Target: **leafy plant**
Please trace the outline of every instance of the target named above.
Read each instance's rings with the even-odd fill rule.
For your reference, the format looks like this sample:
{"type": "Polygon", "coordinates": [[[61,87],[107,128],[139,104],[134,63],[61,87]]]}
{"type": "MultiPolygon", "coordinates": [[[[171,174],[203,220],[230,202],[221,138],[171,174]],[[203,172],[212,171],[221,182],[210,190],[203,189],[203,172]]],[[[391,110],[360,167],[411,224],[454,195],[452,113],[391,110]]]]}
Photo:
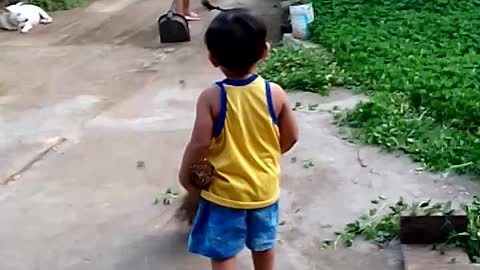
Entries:
{"type": "MultiPolygon", "coordinates": [[[[440,214],[446,216],[450,215],[454,212],[451,201],[443,203],[434,203],[430,200],[419,202],[406,203],[402,198],[394,204],[390,205],[385,202],[385,198],[379,196],[379,199],[372,200],[371,203],[381,207],[375,207],[371,209],[357,220],[346,225],[342,231],[335,233],[337,237],[335,241],[328,240],[324,242],[324,247],[328,247],[332,246],[335,248],[339,245],[346,247],[350,247],[357,238],[362,238],[368,241],[372,241],[380,246],[384,246],[391,241],[399,238],[400,232],[400,216],[405,215],[424,216],[440,214]],[[386,212],[382,211],[386,208],[386,212]]],[[[473,263],[480,263],[480,200],[476,196],[471,203],[462,205],[462,208],[466,214],[468,224],[466,232],[452,232],[449,237],[446,243],[438,243],[442,246],[450,246],[463,248],[470,258],[473,263]]]]}
{"type": "MultiPolygon", "coordinates": [[[[372,94],[371,101],[360,104],[348,114],[342,123],[357,128],[356,138],[363,142],[378,145],[386,149],[404,151],[416,161],[423,163],[425,167],[434,170],[449,170],[463,174],[480,175],[480,74],[478,70],[480,66],[480,33],[480,2],[476,0],[455,1],[451,0],[314,0],[316,19],[312,26],[313,41],[323,44],[335,55],[336,63],[356,81],[361,83],[361,88],[372,94]]],[[[294,77],[296,71],[287,69],[289,76],[294,77]]]]}
{"type": "Polygon", "coordinates": [[[449,215],[453,213],[451,202],[441,203],[434,203],[430,200],[422,202],[414,202],[407,204],[402,197],[395,204],[389,204],[385,202],[385,198],[380,196],[379,199],[372,200],[372,204],[378,206],[371,209],[365,214],[355,221],[346,225],[342,231],[336,233],[337,237],[334,242],[328,241],[324,244],[327,246],[333,245],[334,249],[339,245],[346,247],[352,246],[355,239],[362,238],[368,241],[372,241],[380,246],[383,246],[391,241],[399,238],[400,232],[400,219],[401,215],[414,215],[412,216],[423,215],[425,216],[438,214],[449,215]]]}
{"type": "Polygon", "coordinates": [[[453,233],[448,240],[447,244],[454,246],[461,247],[466,251],[472,261],[476,263],[480,263],[480,200],[476,199],[470,204],[467,204],[462,207],[467,215],[468,223],[467,232],[453,233]]]}
{"type": "Polygon", "coordinates": [[[33,4],[41,7],[47,11],[65,10],[74,8],[84,4],[88,1],[86,0],[30,0],[32,1],[27,1],[31,4],[33,4]]]}
{"type": "Polygon", "coordinates": [[[301,90],[319,93],[326,96],[332,86],[341,86],[349,82],[350,79],[346,76],[344,71],[339,68],[332,58],[327,56],[322,50],[313,48],[307,49],[284,47],[279,47],[273,49],[268,58],[259,65],[259,73],[263,76],[289,90],[301,90]]]}

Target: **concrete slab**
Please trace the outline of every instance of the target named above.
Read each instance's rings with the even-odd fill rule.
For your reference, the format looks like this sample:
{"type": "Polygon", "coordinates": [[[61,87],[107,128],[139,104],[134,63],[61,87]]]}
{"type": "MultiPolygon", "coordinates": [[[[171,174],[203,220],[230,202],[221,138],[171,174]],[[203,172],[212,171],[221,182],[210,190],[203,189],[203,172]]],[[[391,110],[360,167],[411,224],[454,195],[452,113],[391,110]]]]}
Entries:
{"type": "MultiPolygon", "coordinates": [[[[67,145],[25,174],[17,184],[0,189],[2,223],[16,226],[1,226],[0,260],[4,263],[3,269],[39,268],[82,269],[87,263],[98,269],[130,269],[135,266],[141,269],[157,265],[176,265],[177,269],[190,269],[194,265],[200,269],[208,269],[208,263],[184,253],[181,238],[182,229],[172,225],[163,225],[171,219],[171,208],[151,205],[153,198],[169,187],[176,186],[177,170],[183,148],[189,136],[189,128],[181,121],[176,125],[167,118],[161,116],[155,121],[126,127],[121,125],[102,126],[97,120],[110,114],[112,123],[122,122],[124,118],[141,119],[150,114],[160,116],[166,112],[152,110],[162,104],[175,104],[176,97],[164,89],[163,103],[159,103],[146,91],[90,121],[80,143],[67,145]],[[136,169],[137,160],[145,161],[145,169],[136,169]],[[28,258],[18,259],[25,253],[32,254],[28,258]],[[41,249],[48,242],[49,250],[41,249]],[[16,249],[7,248],[13,243],[16,249]]],[[[414,175],[414,166],[407,159],[393,157],[369,148],[361,148],[364,161],[378,174],[374,174],[357,164],[355,147],[336,137],[336,128],[331,125],[329,113],[298,111],[302,134],[300,145],[284,160],[282,207],[282,218],[285,224],[281,227],[278,262],[279,266],[289,265],[298,269],[349,269],[361,265],[370,269],[400,269],[399,253],[397,249],[382,251],[370,246],[358,246],[351,250],[320,251],[321,242],[344,224],[368,209],[369,200],[380,194],[394,198],[403,195],[413,199],[433,196],[438,199],[456,198],[463,201],[466,197],[453,186],[442,188],[442,184],[433,182],[439,177],[432,175],[414,175]],[[316,165],[306,170],[301,162],[306,158],[316,165]],[[289,161],[292,156],[298,157],[296,164],[289,161]],[[388,169],[382,165],[390,164],[388,169]]],[[[175,105],[186,110],[182,117],[193,118],[193,110],[188,117],[187,108],[194,107],[194,94],[200,91],[192,89],[184,103],[175,105]]],[[[293,102],[311,102],[309,95],[297,94],[291,96],[293,102]]],[[[248,269],[247,253],[243,253],[240,262],[241,269],[248,269]]],[[[455,178],[456,183],[468,184],[477,189],[477,184],[455,178]]]]}
{"type": "MultiPolygon", "coordinates": [[[[0,152],[7,154],[0,157],[0,179],[5,178],[43,148],[44,141],[56,136],[61,136],[77,141],[81,135],[84,124],[102,111],[138,92],[156,78],[163,81],[165,88],[180,85],[181,88],[191,87],[191,81],[186,76],[194,80],[212,71],[204,53],[203,43],[200,37],[210,14],[206,14],[206,21],[192,26],[192,42],[188,44],[170,45],[166,48],[146,49],[129,46],[116,46],[101,44],[93,44],[78,46],[45,47],[35,42],[24,48],[22,41],[20,50],[14,38],[11,44],[2,46],[2,60],[0,68],[7,71],[1,74],[0,94],[1,98],[0,115],[0,152]],[[23,79],[19,79],[17,69],[29,74],[23,79]],[[192,71],[192,65],[177,64],[188,60],[197,69],[192,71]]],[[[49,37],[52,42],[56,42],[57,35],[39,32],[33,35],[49,37]]],[[[84,12],[84,16],[90,18],[91,14],[84,12]]],[[[74,36],[83,35],[81,31],[74,36]]],[[[4,35],[17,33],[0,33],[4,35]]],[[[139,12],[137,9],[129,12],[139,12]]],[[[149,6],[140,6],[145,9],[149,6]]],[[[80,11],[74,10],[74,14],[80,11]]]]}
{"type": "Polygon", "coordinates": [[[442,253],[437,250],[433,251],[431,245],[402,245],[402,251],[404,259],[405,270],[423,270],[432,269],[445,270],[450,269],[449,265],[453,264],[468,265],[471,263],[468,256],[462,248],[446,248],[442,253]]]}

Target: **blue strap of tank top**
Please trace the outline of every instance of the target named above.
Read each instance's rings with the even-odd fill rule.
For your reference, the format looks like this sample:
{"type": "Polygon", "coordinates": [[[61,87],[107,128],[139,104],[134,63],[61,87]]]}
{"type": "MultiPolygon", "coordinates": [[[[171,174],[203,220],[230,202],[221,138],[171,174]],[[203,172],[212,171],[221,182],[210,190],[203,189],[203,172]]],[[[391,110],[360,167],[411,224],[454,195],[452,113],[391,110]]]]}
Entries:
{"type": "Polygon", "coordinates": [[[226,116],[227,106],[227,95],[224,86],[222,82],[216,82],[215,84],[217,85],[220,91],[220,110],[219,115],[214,126],[213,135],[213,137],[217,137],[220,135],[223,128],[226,116]]]}
{"type": "Polygon", "coordinates": [[[272,97],[271,90],[270,82],[267,80],[265,80],[265,86],[266,98],[270,115],[274,124],[277,125],[278,123],[278,118],[275,111],[272,97]]]}
{"type": "Polygon", "coordinates": [[[239,80],[229,79],[228,78],[222,81],[225,83],[225,84],[233,86],[245,86],[251,83],[257,79],[258,77],[258,75],[257,74],[253,74],[248,77],[249,78],[239,80]]]}
{"type": "MultiPolygon", "coordinates": [[[[223,84],[225,81],[221,82],[216,82],[215,84],[219,88],[220,92],[220,110],[219,115],[214,126],[213,137],[217,137],[220,135],[223,128],[226,117],[227,107],[227,94],[225,88],[223,84]]],[[[278,118],[275,111],[272,97],[271,90],[270,82],[267,80],[265,80],[265,87],[266,99],[269,113],[274,124],[278,125],[278,118]]]]}

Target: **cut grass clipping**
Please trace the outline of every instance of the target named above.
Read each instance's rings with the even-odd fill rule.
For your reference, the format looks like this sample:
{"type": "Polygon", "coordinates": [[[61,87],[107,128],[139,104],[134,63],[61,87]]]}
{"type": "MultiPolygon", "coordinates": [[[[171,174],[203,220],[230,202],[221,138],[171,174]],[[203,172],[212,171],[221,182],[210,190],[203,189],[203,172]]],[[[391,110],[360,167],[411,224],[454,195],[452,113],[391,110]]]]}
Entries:
{"type": "MultiPolygon", "coordinates": [[[[480,175],[480,42],[480,0],[314,0],[316,19],[312,25],[313,41],[324,45],[335,57],[336,64],[332,71],[344,70],[366,91],[371,93],[371,101],[362,103],[347,115],[342,124],[355,128],[354,136],[362,142],[378,145],[388,150],[405,152],[428,169],[435,171],[450,171],[461,174],[480,175]]],[[[331,63],[321,51],[308,49],[304,50],[277,49],[261,67],[260,71],[266,77],[283,85],[289,89],[315,91],[326,95],[329,83],[342,80],[337,78],[332,82],[326,79],[329,74],[344,75],[332,72],[331,63]]]]}
{"type": "MultiPolygon", "coordinates": [[[[357,220],[346,225],[342,231],[336,233],[336,240],[325,240],[323,248],[334,247],[351,247],[355,239],[360,238],[370,241],[382,247],[386,246],[390,242],[399,238],[400,234],[400,215],[422,216],[435,215],[450,215],[454,212],[452,208],[452,202],[450,201],[443,203],[434,203],[430,200],[422,202],[413,202],[409,204],[405,202],[402,198],[394,204],[388,204],[382,196],[372,202],[375,206],[357,220]]],[[[469,204],[462,205],[462,209],[466,212],[468,223],[467,232],[456,232],[451,234],[445,246],[451,246],[463,248],[473,262],[480,262],[480,201],[476,198],[469,204]]]]}
{"type": "Polygon", "coordinates": [[[298,90],[307,91],[327,95],[332,86],[344,86],[347,82],[345,72],[337,67],[336,62],[323,51],[319,49],[310,48],[309,50],[286,47],[279,47],[272,50],[268,58],[259,65],[259,74],[273,82],[277,83],[288,90],[298,90]]]}
{"type": "Polygon", "coordinates": [[[166,206],[172,204],[172,202],[179,198],[179,194],[180,196],[179,192],[174,191],[170,188],[168,188],[165,192],[158,197],[156,197],[153,203],[155,205],[161,203],[166,206]]]}

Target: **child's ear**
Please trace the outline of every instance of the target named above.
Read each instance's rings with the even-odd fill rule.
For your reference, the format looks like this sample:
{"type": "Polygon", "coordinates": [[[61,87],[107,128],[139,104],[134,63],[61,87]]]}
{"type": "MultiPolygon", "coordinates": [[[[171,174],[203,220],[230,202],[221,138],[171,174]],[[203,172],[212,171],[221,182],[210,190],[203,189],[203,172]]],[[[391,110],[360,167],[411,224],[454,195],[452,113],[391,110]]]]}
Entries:
{"type": "Polygon", "coordinates": [[[267,43],[266,41],[264,51],[262,56],[262,60],[266,58],[268,55],[271,49],[271,45],[268,41],[267,43]]]}
{"type": "Polygon", "coordinates": [[[215,68],[218,68],[219,66],[218,62],[215,60],[211,54],[210,52],[208,55],[208,57],[209,59],[212,64],[215,68]]]}

